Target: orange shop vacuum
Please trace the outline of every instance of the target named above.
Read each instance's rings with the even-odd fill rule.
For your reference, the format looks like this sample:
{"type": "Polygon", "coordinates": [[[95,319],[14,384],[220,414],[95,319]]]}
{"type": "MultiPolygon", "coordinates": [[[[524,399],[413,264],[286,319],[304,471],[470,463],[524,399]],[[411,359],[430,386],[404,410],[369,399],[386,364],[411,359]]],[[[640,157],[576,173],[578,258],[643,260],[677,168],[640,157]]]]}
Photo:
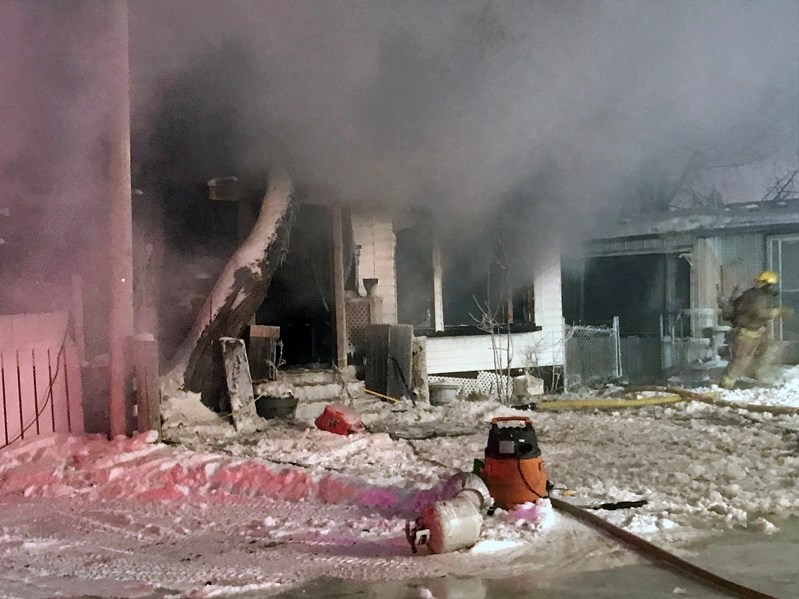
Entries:
{"type": "Polygon", "coordinates": [[[497,507],[509,509],[527,502],[534,502],[538,499],[547,497],[547,477],[533,425],[529,418],[518,416],[507,416],[492,419],[486,447],[484,465],[480,473],[497,507]]]}

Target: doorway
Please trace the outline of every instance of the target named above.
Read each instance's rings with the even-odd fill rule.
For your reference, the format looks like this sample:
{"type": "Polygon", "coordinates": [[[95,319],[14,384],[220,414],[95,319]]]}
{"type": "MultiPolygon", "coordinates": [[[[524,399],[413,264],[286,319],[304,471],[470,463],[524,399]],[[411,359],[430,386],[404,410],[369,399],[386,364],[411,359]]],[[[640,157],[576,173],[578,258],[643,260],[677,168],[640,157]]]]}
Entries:
{"type": "Polygon", "coordinates": [[[285,260],[274,274],[265,300],[257,312],[256,320],[258,324],[279,326],[282,345],[282,359],[287,366],[310,366],[315,367],[331,365],[334,357],[333,330],[333,305],[331,235],[329,212],[325,206],[301,205],[297,211],[285,260]]]}

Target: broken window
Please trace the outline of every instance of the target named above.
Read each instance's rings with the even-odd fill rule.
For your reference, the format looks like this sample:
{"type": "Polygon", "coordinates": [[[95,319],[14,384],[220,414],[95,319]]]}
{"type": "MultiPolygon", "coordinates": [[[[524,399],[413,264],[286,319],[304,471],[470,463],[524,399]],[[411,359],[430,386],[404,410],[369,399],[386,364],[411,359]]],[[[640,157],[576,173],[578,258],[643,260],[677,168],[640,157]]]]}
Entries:
{"type": "Polygon", "coordinates": [[[499,241],[485,241],[467,248],[442,248],[443,271],[444,320],[446,327],[484,327],[490,323],[503,327],[510,326],[520,331],[535,325],[534,310],[534,297],[532,281],[517,262],[522,257],[509,255],[499,241]]]}

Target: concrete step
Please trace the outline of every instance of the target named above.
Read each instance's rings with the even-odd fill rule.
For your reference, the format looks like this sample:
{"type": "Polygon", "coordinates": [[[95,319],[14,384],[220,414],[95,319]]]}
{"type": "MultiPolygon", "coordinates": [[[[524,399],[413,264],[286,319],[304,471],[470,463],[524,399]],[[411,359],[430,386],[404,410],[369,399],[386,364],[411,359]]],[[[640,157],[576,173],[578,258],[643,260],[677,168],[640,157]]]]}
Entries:
{"type": "Polygon", "coordinates": [[[298,368],[282,370],[278,373],[278,380],[295,386],[341,384],[343,378],[349,383],[356,382],[354,368],[349,367],[342,370],[341,375],[333,369],[302,369],[298,368]]]}
{"type": "MultiPolygon", "coordinates": [[[[341,384],[331,384],[329,385],[305,385],[295,386],[294,395],[302,402],[331,401],[340,401],[346,398],[347,394],[344,390],[341,384]]],[[[351,395],[355,396],[363,393],[364,382],[347,383],[347,389],[351,395]]]]}
{"type": "Polygon", "coordinates": [[[304,373],[300,376],[280,377],[278,381],[255,383],[255,395],[270,395],[279,397],[290,394],[302,402],[331,401],[339,401],[347,397],[347,390],[353,396],[363,394],[364,383],[360,381],[351,381],[347,382],[345,391],[340,377],[333,372],[336,379],[332,380],[323,373],[314,373],[310,374],[304,373]]]}

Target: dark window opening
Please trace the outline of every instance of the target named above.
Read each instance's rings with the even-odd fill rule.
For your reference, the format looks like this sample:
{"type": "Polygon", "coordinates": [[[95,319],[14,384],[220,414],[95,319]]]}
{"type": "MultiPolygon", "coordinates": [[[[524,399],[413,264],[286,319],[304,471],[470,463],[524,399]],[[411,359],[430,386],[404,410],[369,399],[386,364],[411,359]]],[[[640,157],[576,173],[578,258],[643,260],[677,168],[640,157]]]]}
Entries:
{"type": "Polygon", "coordinates": [[[457,248],[442,248],[444,321],[446,334],[470,334],[487,331],[493,326],[495,330],[518,332],[538,330],[534,316],[534,296],[532,283],[520,272],[516,272],[502,244],[483,239],[482,243],[464,244],[457,248]]]}
{"type": "Polygon", "coordinates": [[[511,318],[511,322],[515,323],[519,322],[528,323],[535,323],[535,318],[534,314],[535,306],[534,290],[532,285],[528,285],[522,287],[516,288],[513,293],[513,297],[511,318]]]}
{"type": "MultiPolygon", "coordinates": [[[[584,324],[598,324],[609,323],[615,315],[619,317],[621,333],[625,335],[659,335],[661,316],[673,319],[690,305],[690,265],[676,254],[647,254],[641,255],[603,257],[588,259],[583,280],[581,319],[584,324]]],[[[568,286],[573,291],[576,286],[568,286]]],[[[568,300],[563,304],[570,305],[568,300]]]]}
{"type": "Polygon", "coordinates": [[[428,227],[421,225],[399,230],[396,235],[396,264],[398,315],[398,323],[432,328],[433,302],[433,269],[432,254],[433,250],[432,235],[428,227]]]}

